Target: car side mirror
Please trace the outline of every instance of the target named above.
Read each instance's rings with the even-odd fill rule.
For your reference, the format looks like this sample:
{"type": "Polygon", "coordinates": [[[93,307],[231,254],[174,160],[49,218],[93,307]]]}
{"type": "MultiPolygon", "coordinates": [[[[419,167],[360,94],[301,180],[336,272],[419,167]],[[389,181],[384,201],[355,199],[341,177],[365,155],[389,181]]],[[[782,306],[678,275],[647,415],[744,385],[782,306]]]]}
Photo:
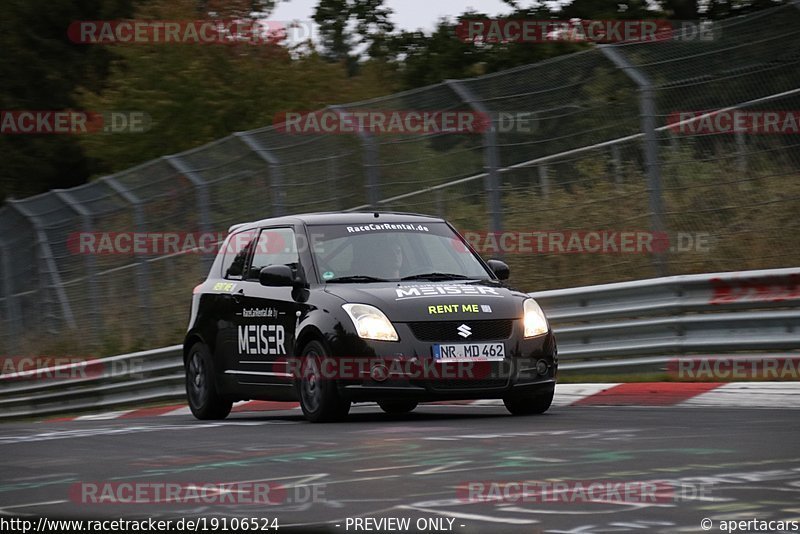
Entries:
{"type": "Polygon", "coordinates": [[[487,263],[491,270],[492,270],[499,280],[507,280],[510,275],[510,271],[509,266],[504,262],[496,259],[492,259],[487,261],[487,263]]]}
{"type": "Polygon", "coordinates": [[[261,285],[271,287],[291,287],[295,285],[295,279],[291,268],[285,265],[271,265],[261,269],[259,273],[259,281],[261,285]]]}

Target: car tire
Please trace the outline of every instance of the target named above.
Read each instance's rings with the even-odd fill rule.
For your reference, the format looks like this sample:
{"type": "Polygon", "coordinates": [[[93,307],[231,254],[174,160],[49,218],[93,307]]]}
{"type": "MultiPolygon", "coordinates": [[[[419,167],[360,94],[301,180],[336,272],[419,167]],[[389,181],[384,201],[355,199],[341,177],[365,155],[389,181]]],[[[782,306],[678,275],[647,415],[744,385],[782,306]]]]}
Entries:
{"type": "Polygon", "coordinates": [[[395,415],[404,414],[412,412],[418,405],[418,401],[408,400],[384,400],[377,403],[385,413],[395,415]]]}
{"type": "Polygon", "coordinates": [[[325,347],[319,341],[311,341],[303,349],[301,355],[301,378],[296,382],[302,411],[308,421],[318,423],[340,421],[348,415],[352,403],[341,398],[338,392],[335,379],[322,377],[320,371],[323,367],[323,362],[330,357],[325,347]]]}
{"type": "Polygon", "coordinates": [[[191,412],[198,420],[218,420],[225,419],[229,414],[232,408],[232,401],[220,395],[217,389],[213,364],[210,352],[203,343],[198,342],[193,345],[189,351],[185,366],[186,386],[187,398],[191,412]]]}
{"type": "Polygon", "coordinates": [[[545,412],[550,408],[554,395],[554,390],[550,389],[543,392],[520,394],[511,394],[502,399],[506,408],[512,415],[530,415],[541,414],[545,412]]]}

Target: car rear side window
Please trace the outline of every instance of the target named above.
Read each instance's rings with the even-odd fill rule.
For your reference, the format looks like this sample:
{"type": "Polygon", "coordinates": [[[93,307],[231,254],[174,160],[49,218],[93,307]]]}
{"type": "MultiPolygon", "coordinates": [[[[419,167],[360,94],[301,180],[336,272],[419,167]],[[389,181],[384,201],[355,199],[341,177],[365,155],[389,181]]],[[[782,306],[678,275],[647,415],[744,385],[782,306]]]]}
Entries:
{"type": "Polygon", "coordinates": [[[275,265],[285,265],[295,270],[298,266],[299,260],[294,231],[292,228],[282,227],[284,228],[267,228],[262,230],[257,241],[247,279],[258,280],[260,271],[265,267],[275,265]]]}
{"type": "Polygon", "coordinates": [[[249,230],[232,235],[230,239],[226,242],[222,265],[222,276],[227,279],[242,279],[246,262],[248,256],[254,248],[257,231],[253,230],[249,230]]]}

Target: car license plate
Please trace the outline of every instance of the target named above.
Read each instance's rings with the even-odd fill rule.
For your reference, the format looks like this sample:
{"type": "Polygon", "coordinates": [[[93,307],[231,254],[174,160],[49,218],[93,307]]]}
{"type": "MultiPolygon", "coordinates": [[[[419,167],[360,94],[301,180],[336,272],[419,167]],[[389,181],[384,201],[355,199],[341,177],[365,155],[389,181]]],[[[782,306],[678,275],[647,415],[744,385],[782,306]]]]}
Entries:
{"type": "Polygon", "coordinates": [[[433,344],[433,355],[435,360],[441,362],[489,361],[499,361],[505,358],[504,343],[472,343],[470,344],[433,344]]]}

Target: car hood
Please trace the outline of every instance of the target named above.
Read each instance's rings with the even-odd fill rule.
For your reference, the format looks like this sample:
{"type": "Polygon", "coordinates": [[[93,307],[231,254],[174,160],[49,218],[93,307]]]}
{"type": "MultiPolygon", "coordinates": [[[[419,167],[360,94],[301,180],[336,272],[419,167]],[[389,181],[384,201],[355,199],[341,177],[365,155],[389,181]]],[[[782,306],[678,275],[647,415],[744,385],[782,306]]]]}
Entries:
{"type": "Polygon", "coordinates": [[[382,310],[390,320],[396,322],[448,320],[512,319],[521,317],[523,299],[528,298],[525,294],[489,281],[452,281],[440,282],[411,281],[363,284],[327,284],[324,290],[351,303],[360,303],[372,305],[382,310]]]}

